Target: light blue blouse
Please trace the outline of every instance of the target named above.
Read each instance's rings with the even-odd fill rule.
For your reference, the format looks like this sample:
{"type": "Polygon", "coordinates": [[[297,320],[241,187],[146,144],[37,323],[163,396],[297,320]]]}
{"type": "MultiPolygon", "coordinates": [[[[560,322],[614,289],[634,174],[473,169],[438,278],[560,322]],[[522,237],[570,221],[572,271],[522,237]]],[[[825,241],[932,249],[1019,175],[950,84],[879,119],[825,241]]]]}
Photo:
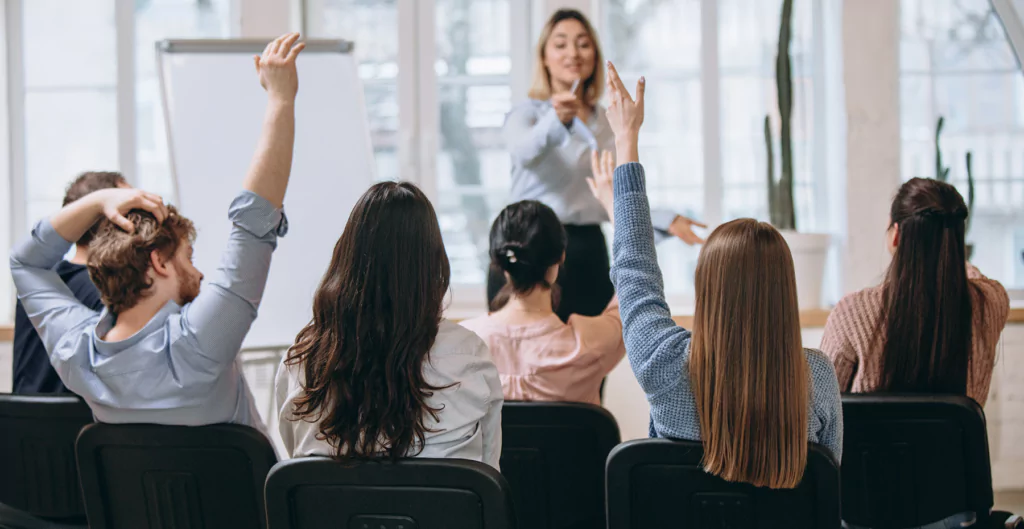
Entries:
{"type": "MultiPolygon", "coordinates": [[[[563,224],[579,225],[598,224],[609,220],[604,209],[588,188],[587,179],[592,176],[591,163],[591,151],[596,149],[614,151],[614,135],[609,125],[604,109],[597,105],[587,124],[577,117],[568,127],[562,123],[550,102],[545,100],[528,99],[514,106],[506,117],[503,132],[511,157],[511,202],[523,200],[537,200],[552,208],[563,224]]],[[[664,235],[677,215],[670,210],[653,210],[651,216],[654,227],[664,235]]]]}

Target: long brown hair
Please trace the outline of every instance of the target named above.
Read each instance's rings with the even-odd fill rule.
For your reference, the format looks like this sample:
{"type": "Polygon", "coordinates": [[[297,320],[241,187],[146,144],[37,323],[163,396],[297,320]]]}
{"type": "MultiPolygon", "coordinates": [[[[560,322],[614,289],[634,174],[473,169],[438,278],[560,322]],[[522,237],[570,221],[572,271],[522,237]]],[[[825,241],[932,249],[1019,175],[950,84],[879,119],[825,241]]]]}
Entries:
{"type": "Polygon", "coordinates": [[[559,23],[565,20],[575,20],[581,23],[588,34],[595,50],[595,63],[593,72],[583,83],[581,101],[589,107],[595,106],[600,99],[604,89],[604,63],[603,56],[596,32],[586,17],[580,11],[573,9],[559,9],[553,13],[543,27],[537,44],[534,60],[535,64],[532,84],[528,96],[533,99],[546,100],[551,98],[552,92],[550,73],[544,64],[546,44],[551,37],[555,27],[559,23]]]}
{"type": "Polygon", "coordinates": [[[406,457],[423,446],[428,415],[436,422],[441,409],[431,407],[425,402],[438,388],[426,383],[422,370],[437,335],[442,316],[444,298],[450,284],[450,268],[435,212],[427,197],[411,183],[382,182],[371,187],[358,201],[336,246],[328,269],[314,297],[312,321],[300,332],[288,354],[287,364],[302,366],[304,395],[295,400],[295,418],[318,422],[320,438],[332,444],[337,458],[406,457]]]}
{"type": "Polygon", "coordinates": [[[809,398],[809,370],[802,348],[794,267],[789,247],[779,232],[771,225],[751,219],[740,219],[721,225],[711,234],[699,256],[695,278],[696,300],[690,358],[690,376],[700,424],[706,470],[725,479],[774,488],[793,488],[801,481],[807,457],[807,429],[809,398]]]}
{"type": "Polygon", "coordinates": [[[897,244],[883,287],[883,316],[879,319],[876,340],[885,340],[882,345],[880,390],[899,392],[932,392],[966,394],[972,339],[972,301],[966,268],[965,225],[968,210],[961,195],[952,185],[932,179],[913,178],[901,186],[892,203],[890,214],[891,225],[897,226],[897,244]]]}

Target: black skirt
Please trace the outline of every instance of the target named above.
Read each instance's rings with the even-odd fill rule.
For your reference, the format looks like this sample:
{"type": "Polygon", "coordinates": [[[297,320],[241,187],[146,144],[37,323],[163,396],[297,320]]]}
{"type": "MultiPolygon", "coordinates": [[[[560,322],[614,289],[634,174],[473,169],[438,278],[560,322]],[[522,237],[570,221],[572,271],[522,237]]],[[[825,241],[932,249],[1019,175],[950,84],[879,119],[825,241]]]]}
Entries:
{"type": "MultiPolygon", "coordinates": [[[[560,300],[556,308],[556,312],[562,321],[567,321],[570,314],[578,314],[586,316],[595,316],[602,313],[614,295],[614,289],[609,276],[610,268],[609,253],[604,235],[599,224],[590,225],[564,225],[567,235],[566,259],[560,271],[557,284],[560,288],[560,300]]],[[[503,272],[492,267],[488,276],[487,295],[489,304],[505,284],[503,272]]]]}

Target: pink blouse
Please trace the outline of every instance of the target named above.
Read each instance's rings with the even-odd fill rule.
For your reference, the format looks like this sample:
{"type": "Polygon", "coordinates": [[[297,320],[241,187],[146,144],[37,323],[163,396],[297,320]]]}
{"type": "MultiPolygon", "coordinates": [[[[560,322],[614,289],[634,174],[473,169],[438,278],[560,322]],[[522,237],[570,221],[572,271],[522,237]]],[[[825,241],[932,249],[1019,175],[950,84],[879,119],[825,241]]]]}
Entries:
{"type": "Polygon", "coordinates": [[[625,355],[618,301],[616,296],[601,315],[592,318],[573,314],[565,324],[554,314],[544,320],[524,325],[507,325],[490,314],[462,322],[463,326],[473,331],[487,343],[499,374],[505,399],[533,401],[571,401],[600,405],[600,387],[603,380],[625,355]]]}

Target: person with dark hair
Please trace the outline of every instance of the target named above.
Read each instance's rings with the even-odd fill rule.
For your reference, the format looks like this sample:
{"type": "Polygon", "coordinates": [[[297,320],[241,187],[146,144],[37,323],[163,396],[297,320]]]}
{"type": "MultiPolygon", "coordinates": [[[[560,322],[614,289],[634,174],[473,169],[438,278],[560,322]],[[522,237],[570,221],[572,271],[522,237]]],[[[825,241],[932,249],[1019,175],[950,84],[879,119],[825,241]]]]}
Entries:
{"type": "Polygon", "coordinates": [[[1005,288],[996,281],[988,278],[967,262],[965,247],[965,220],[969,212],[961,195],[952,185],[932,179],[914,178],[901,185],[892,203],[887,238],[892,260],[883,283],[846,296],[838,304],[827,321],[821,347],[831,358],[835,366],[841,390],[854,393],[879,391],[900,392],[951,393],[969,396],[983,406],[987,400],[999,337],[1008,319],[1009,299],[1005,288]]]}
{"type": "MultiPolygon", "coordinates": [[[[13,394],[35,394],[70,393],[51,365],[45,348],[20,301],[16,303],[13,350],[13,394]]],[[[86,264],[89,257],[89,246],[100,224],[96,223],[75,242],[75,255],[69,260],[62,260],[55,266],[55,271],[74,296],[85,306],[98,312],[102,307],[102,301],[98,291],[89,278],[86,264]]],[[[122,175],[116,172],[87,172],[80,175],[67,187],[62,206],[66,206],[95,191],[101,189],[130,187],[122,175]]]]}
{"type": "Polygon", "coordinates": [[[287,232],[287,222],[281,210],[290,174],[294,139],[294,112],[298,81],[294,60],[304,47],[295,33],[273,40],[255,61],[256,75],[268,94],[263,130],[248,174],[227,213],[233,227],[218,270],[200,292],[201,273],[192,265],[192,243],[195,233],[192,223],[154,194],[132,189],[101,189],[78,199],[35,225],[30,237],[11,250],[11,271],[20,301],[49,354],[49,359],[65,385],[85,400],[98,421],[112,423],[149,423],[192,426],[230,422],[265,430],[237,360],[241,344],[256,317],[278,238],[287,232]],[[105,217],[90,246],[88,269],[106,307],[99,312],[78,301],[53,269],[73,241],[78,240],[105,217]]]}
{"type": "Polygon", "coordinates": [[[602,380],[625,355],[617,298],[613,297],[601,315],[593,317],[570,315],[567,323],[556,315],[559,288],[556,282],[564,259],[567,241],[565,230],[553,210],[540,202],[527,200],[509,205],[499,214],[490,231],[490,253],[492,273],[502,274],[507,281],[491,303],[489,314],[461,323],[486,341],[499,371],[505,398],[509,400],[572,401],[601,405],[600,392],[602,380]]]}
{"type": "MultiPolygon", "coordinates": [[[[513,106],[505,120],[502,133],[511,157],[511,201],[536,200],[552,207],[567,232],[566,255],[558,282],[561,288],[561,300],[555,312],[566,322],[571,314],[594,316],[602,314],[615,292],[608,275],[610,266],[607,244],[600,224],[609,220],[603,208],[588,191],[587,178],[591,176],[591,156],[599,150],[611,150],[615,144],[606,113],[599,103],[605,87],[604,63],[596,32],[586,17],[576,9],[559,9],[552,14],[542,29],[535,51],[533,80],[527,99],[513,106]]],[[[674,236],[691,245],[703,242],[693,231],[694,226],[707,227],[669,210],[654,210],[652,217],[658,239],[674,236]]],[[[488,303],[505,284],[503,275],[492,269],[487,286],[488,303]]]]}
{"type": "Polygon", "coordinates": [[[381,182],[371,187],[354,206],[313,301],[313,318],[301,332],[283,360],[275,381],[281,439],[290,457],[320,455],[345,460],[414,457],[473,459],[498,468],[501,449],[501,411],[503,400],[497,371],[484,342],[471,332],[442,318],[445,297],[450,285],[450,267],[435,210],[423,192],[411,183],[381,182]]]}

